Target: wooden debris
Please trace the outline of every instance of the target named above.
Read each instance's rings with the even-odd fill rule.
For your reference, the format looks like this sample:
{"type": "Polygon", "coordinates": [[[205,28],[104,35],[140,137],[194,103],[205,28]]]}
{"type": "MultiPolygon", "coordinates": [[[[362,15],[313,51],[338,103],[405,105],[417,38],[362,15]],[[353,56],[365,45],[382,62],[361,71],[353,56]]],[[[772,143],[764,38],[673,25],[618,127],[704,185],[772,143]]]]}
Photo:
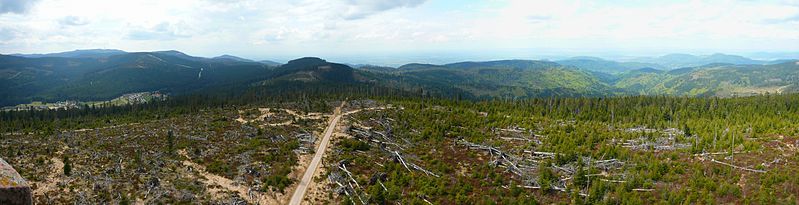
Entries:
{"type": "MultiPolygon", "coordinates": [[[[351,172],[347,170],[346,166],[344,163],[340,163],[338,168],[344,172],[346,173],[350,180],[347,183],[354,193],[352,193],[358,197],[358,198],[364,205],[367,204],[363,199],[358,193],[357,190],[358,190],[362,189],[355,179],[353,177],[351,172]],[[355,183],[355,187],[351,185],[353,184],[351,183],[355,183]],[[355,188],[356,186],[357,188],[357,189],[355,188]]],[[[364,192],[363,194],[365,195],[366,193],[364,192]]]]}
{"type": "Polygon", "coordinates": [[[744,167],[742,167],[727,163],[716,160],[711,158],[711,161],[716,163],[728,166],[735,168],[740,169],[747,171],[759,173],[766,173],[766,171],[764,170],[752,169],[744,167]]]}
{"type": "Polygon", "coordinates": [[[398,160],[399,161],[400,161],[403,166],[409,171],[411,170],[409,168],[402,157],[399,153],[398,151],[394,151],[394,153],[396,156],[398,160]]]}
{"type": "Polygon", "coordinates": [[[440,177],[440,176],[419,166],[413,163],[411,165],[413,168],[423,172],[428,175],[430,175],[436,177],[440,177]]]}

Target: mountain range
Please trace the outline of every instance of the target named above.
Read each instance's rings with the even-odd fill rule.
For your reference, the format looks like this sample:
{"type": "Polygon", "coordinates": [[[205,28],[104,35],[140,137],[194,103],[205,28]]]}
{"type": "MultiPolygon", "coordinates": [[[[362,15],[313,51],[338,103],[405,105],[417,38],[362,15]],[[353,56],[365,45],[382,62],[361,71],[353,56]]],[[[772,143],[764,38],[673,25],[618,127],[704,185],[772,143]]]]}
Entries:
{"type": "Polygon", "coordinates": [[[96,49],[47,54],[24,54],[0,55],[0,105],[4,106],[39,101],[79,100],[84,101],[112,99],[126,93],[150,91],[160,91],[176,95],[217,90],[257,89],[290,83],[308,85],[320,83],[385,87],[414,92],[421,90],[428,93],[453,94],[474,98],[522,98],[556,96],[674,95],[697,96],[743,96],[767,93],[799,92],[799,60],[760,61],[732,55],[718,54],[706,56],[675,54],[626,62],[612,61],[594,57],[577,57],[556,61],[508,60],[477,62],[462,62],[438,65],[413,63],[395,67],[364,65],[350,65],[330,62],[314,57],[301,58],[282,64],[270,61],[256,61],[229,55],[208,58],[192,56],[176,51],[134,52],[96,49]]]}
{"type": "Polygon", "coordinates": [[[698,56],[687,54],[670,54],[653,58],[649,57],[632,59],[631,62],[637,62],[660,65],[670,69],[701,66],[709,64],[719,63],[724,64],[736,64],[759,65],[777,64],[793,60],[782,60],[764,61],[751,59],[741,56],[717,53],[712,55],[698,56]]]}
{"type": "Polygon", "coordinates": [[[10,54],[13,56],[25,57],[30,58],[59,57],[68,58],[97,58],[108,57],[114,55],[124,54],[128,52],[120,50],[114,49],[88,49],[84,50],[78,50],[62,52],[57,53],[41,54],[10,54]]]}

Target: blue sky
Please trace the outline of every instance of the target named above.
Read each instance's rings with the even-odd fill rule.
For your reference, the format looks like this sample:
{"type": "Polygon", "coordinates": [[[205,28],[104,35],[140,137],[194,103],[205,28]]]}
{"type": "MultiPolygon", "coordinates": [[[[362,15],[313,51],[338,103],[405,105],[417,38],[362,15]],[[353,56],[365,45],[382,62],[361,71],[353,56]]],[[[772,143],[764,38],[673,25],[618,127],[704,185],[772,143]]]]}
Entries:
{"type": "Polygon", "coordinates": [[[255,59],[285,60],[303,56],[317,56],[353,62],[395,64],[411,61],[424,61],[468,59],[476,60],[510,58],[543,58],[549,56],[597,55],[602,56],[644,56],[677,52],[698,54],[723,53],[741,54],[759,52],[798,52],[799,48],[799,1],[743,1],[721,0],[693,1],[582,1],[496,0],[474,1],[442,0],[148,0],[125,1],[89,0],[0,0],[0,53],[42,53],[91,48],[112,48],[130,51],[179,50],[193,55],[210,56],[229,54],[255,59]]]}

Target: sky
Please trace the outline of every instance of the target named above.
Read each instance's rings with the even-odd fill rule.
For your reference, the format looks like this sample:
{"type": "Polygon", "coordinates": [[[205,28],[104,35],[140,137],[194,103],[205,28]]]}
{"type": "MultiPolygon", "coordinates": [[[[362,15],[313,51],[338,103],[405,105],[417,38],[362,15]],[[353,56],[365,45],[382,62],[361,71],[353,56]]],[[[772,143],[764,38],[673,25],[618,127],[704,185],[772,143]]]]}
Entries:
{"type": "Polygon", "coordinates": [[[399,64],[406,62],[500,59],[518,58],[523,59],[586,55],[605,56],[642,56],[675,53],[709,54],[714,53],[748,54],[757,53],[799,53],[799,0],[747,1],[722,0],[688,1],[677,0],[655,1],[486,0],[482,1],[456,0],[167,0],[0,0],[0,53],[45,53],[84,49],[102,48],[132,51],[177,50],[193,55],[210,57],[227,54],[258,60],[268,59],[282,61],[304,56],[316,56],[356,63],[399,64]]]}

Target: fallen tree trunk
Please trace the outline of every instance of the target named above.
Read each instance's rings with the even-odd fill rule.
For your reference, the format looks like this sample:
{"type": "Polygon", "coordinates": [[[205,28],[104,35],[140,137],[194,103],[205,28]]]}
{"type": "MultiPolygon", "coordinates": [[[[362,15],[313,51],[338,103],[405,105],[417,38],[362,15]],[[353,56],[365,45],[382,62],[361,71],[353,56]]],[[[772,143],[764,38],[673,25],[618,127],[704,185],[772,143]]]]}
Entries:
{"type": "Polygon", "coordinates": [[[394,151],[394,153],[403,166],[409,171],[410,171],[409,167],[407,165],[404,160],[401,156],[398,151],[394,151]]]}
{"type": "Polygon", "coordinates": [[[761,173],[766,173],[766,171],[765,170],[749,169],[751,168],[742,167],[727,163],[719,161],[716,160],[711,158],[711,161],[719,164],[726,165],[731,167],[748,171],[752,172],[761,173]]]}
{"type": "Polygon", "coordinates": [[[440,176],[419,166],[413,163],[411,163],[411,165],[413,168],[423,172],[428,175],[429,175],[439,178],[437,177],[441,177],[440,176]]]}

